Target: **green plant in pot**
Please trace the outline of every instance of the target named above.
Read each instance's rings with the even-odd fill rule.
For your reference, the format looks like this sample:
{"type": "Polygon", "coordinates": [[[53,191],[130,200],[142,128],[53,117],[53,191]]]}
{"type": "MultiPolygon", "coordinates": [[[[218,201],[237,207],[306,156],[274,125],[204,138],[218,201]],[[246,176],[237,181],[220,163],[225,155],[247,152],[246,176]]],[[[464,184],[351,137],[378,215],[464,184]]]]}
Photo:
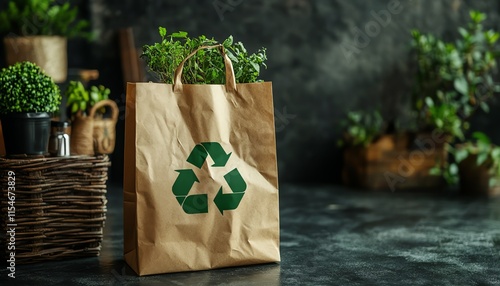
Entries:
{"type": "MultiPolygon", "coordinates": [[[[493,80],[498,68],[497,60],[500,55],[497,46],[500,35],[497,31],[484,29],[485,14],[477,11],[471,11],[468,26],[458,28],[459,36],[455,42],[447,42],[429,34],[424,34],[416,30],[412,31],[414,51],[415,51],[418,70],[414,96],[416,109],[419,115],[419,124],[422,129],[442,131],[450,136],[448,148],[453,158],[456,150],[468,149],[469,144],[453,146],[451,142],[464,140],[466,132],[470,127],[470,120],[477,110],[489,112],[489,103],[500,91],[500,85],[493,80]]],[[[457,164],[445,160],[432,170],[432,174],[443,174],[449,184],[457,184],[459,169],[457,164]]]]}
{"type": "MultiPolygon", "coordinates": [[[[77,81],[71,81],[66,89],[65,94],[67,98],[67,112],[69,118],[74,118],[79,112],[85,115],[89,113],[91,108],[96,104],[101,101],[109,99],[110,90],[102,85],[98,86],[93,86],[87,90],[81,82],[77,81]]],[[[104,114],[105,109],[98,109],[99,114],[104,114]]]]}
{"type": "Polygon", "coordinates": [[[65,94],[68,99],[67,106],[68,117],[72,119],[71,146],[71,152],[74,154],[84,155],[103,154],[111,154],[114,150],[116,135],[115,126],[117,122],[119,112],[119,108],[113,100],[108,99],[110,93],[109,89],[103,86],[93,86],[88,89],[85,88],[81,82],[75,81],[71,81],[66,89],[65,94]],[[111,111],[108,114],[107,110],[111,111]]]}
{"type": "Polygon", "coordinates": [[[11,65],[17,62],[24,61],[30,61],[35,63],[41,67],[53,78],[55,82],[65,82],[67,75],[67,39],[77,37],[92,38],[88,30],[90,24],[86,21],[77,19],[78,9],[75,7],[71,7],[70,3],[59,4],[57,0],[11,0],[6,4],[6,8],[0,11],[0,34],[5,35],[4,42],[6,53],[7,64],[11,65]]]}
{"type": "Polygon", "coordinates": [[[61,97],[59,89],[52,79],[43,72],[40,67],[33,63],[29,62],[20,62],[3,69],[0,73],[0,113],[5,146],[7,155],[27,154],[28,155],[42,155],[46,153],[50,130],[50,125],[51,113],[58,110],[61,101],[61,97]]]}
{"type": "Polygon", "coordinates": [[[468,140],[449,149],[453,161],[446,166],[445,175],[448,181],[454,184],[459,183],[461,192],[465,194],[469,194],[493,196],[500,196],[500,146],[493,144],[488,136],[481,132],[474,132],[472,135],[472,140],[468,140]]]}

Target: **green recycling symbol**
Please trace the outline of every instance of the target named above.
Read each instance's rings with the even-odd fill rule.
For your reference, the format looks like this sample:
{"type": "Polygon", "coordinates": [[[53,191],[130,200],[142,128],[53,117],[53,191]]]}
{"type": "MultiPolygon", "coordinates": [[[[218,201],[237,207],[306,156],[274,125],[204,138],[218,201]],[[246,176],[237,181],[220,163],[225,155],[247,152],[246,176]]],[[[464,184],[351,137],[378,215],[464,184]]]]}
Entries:
{"type": "MultiPolygon", "coordinates": [[[[175,171],[179,174],[172,187],[173,194],[175,195],[177,200],[187,214],[193,214],[208,213],[208,194],[201,194],[189,195],[189,193],[195,183],[200,183],[193,169],[181,169],[175,171]]],[[[230,193],[224,193],[221,185],[214,199],[214,203],[222,214],[228,210],[235,210],[239,205],[244,195],[247,185],[236,167],[225,175],[224,178],[232,192],[230,193]]],[[[225,167],[232,153],[227,154],[219,143],[215,142],[205,142],[196,145],[191,152],[186,161],[199,169],[201,169],[205,162],[207,157],[210,156],[214,163],[211,167],[225,167]]]]}

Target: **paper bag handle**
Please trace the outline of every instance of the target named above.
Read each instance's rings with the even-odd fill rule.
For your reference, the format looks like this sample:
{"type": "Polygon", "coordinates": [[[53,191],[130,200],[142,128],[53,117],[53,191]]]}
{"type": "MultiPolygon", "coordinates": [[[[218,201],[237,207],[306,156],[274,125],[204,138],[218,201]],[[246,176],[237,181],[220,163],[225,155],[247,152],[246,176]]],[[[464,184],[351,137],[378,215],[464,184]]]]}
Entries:
{"type": "Polygon", "coordinates": [[[236,85],[235,76],[231,60],[229,58],[225,52],[223,45],[219,44],[220,45],[206,46],[202,46],[198,48],[190,54],[180,63],[175,72],[174,81],[174,87],[173,85],[174,92],[182,92],[182,83],[181,79],[184,65],[188,59],[195,55],[197,52],[203,49],[209,49],[218,48],[220,52],[224,59],[226,79],[226,84],[225,84],[227,92],[232,92],[236,91],[236,85]]]}
{"type": "Polygon", "coordinates": [[[88,117],[93,118],[95,115],[96,111],[103,107],[108,106],[111,108],[112,113],[112,117],[111,117],[113,122],[117,122],[118,117],[119,113],[119,109],[115,101],[107,99],[108,100],[103,100],[96,103],[90,110],[88,117]]]}

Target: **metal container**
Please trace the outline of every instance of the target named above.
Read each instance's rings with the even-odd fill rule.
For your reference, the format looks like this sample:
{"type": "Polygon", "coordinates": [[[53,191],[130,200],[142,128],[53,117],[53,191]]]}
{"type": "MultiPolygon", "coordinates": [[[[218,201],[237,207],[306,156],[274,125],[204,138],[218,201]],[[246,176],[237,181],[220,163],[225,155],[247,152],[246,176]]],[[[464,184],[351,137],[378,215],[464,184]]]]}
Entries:
{"type": "Polygon", "coordinates": [[[51,121],[51,135],[49,141],[49,153],[53,156],[59,157],[63,157],[70,156],[70,137],[68,133],[69,127],[70,126],[69,122],[63,121],[64,122],[58,121],[51,121]]]}

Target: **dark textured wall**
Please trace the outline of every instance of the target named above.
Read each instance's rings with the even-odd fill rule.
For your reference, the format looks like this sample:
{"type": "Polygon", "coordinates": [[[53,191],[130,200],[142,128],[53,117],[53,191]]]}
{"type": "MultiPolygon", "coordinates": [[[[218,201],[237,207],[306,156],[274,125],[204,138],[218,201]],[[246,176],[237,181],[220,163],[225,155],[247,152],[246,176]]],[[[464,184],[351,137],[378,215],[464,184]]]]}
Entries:
{"type": "MultiPolygon", "coordinates": [[[[200,1],[195,0],[80,0],[75,2],[79,3],[93,23],[93,30],[100,35],[97,42],[90,45],[73,43],[70,62],[101,69],[101,77],[99,81],[113,88],[113,96],[123,105],[124,99],[116,32],[118,28],[133,27],[138,47],[158,40],[158,26],[165,26],[169,32],[184,30],[194,36],[204,34],[221,40],[230,35],[243,42],[251,52],[264,45],[268,52],[268,69],[261,74],[263,79],[274,82],[279,168],[281,181],[326,182],[339,181],[342,154],[335,144],[341,132],[339,122],[348,110],[381,108],[386,118],[403,117],[407,114],[412,80],[413,65],[410,56],[410,29],[416,28],[449,38],[456,35],[457,26],[467,22],[469,9],[478,9],[488,13],[487,26],[500,29],[499,1],[485,0],[445,0],[441,1],[423,0],[373,0],[369,1],[339,0],[219,0],[200,1]]],[[[481,128],[494,130],[491,116],[479,116],[475,124],[481,128]]],[[[118,146],[114,159],[117,178],[121,168],[121,150],[118,146]]],[[[119,129],[123,128],[123,122],[119,122],[119,129]]],[[[497,139],[500,135],[490,134],[497,139]]],[[[119,138],[124,138],[120,131],[119,138]]]]}
{"type": "MultiPolygon", "coordinates": [[[[95,31],[101,35],[93,56],[104,75],[111,78],[120,74],[114,65],[109,66],[107,62],[117,62],[115,29],[128,26],[133,27],[138,47],[159,40],[157,28],[163,25],[170,32],[184,30],[194,36],[202,34],[223,40],[229,35],[242,42],[252,51],[262,46],[268,49],[268,69],[262,73],[262,78],[273,82],[275,102],[279,168],[281,181],[323,182],[338,181],[342,162],[340,150],[335,146],[340,134],[339,122],[348,110],[381,108],[386,118],[404,117],[407,112],[411,90],[413,66],[410,56],[410,29],[417,28],[446,37],[455,37],[457,25],[463,25],[468,19],[468,10],[479,9],[489,14],[488,25],[499,25],[499,1],[474,1],[450,0],[441,1],[423,0],[404,1],[382,0],[363,1],[341,0],[214,0],[206,1],[188,0],[182,1],[162,0],[90,0],[90,11],[95,31]],[[113,68],[109,73],[104,70],[113,68]]],[[[489,119],[484,119],[482,125],[486,124],[489,119]]]]}

